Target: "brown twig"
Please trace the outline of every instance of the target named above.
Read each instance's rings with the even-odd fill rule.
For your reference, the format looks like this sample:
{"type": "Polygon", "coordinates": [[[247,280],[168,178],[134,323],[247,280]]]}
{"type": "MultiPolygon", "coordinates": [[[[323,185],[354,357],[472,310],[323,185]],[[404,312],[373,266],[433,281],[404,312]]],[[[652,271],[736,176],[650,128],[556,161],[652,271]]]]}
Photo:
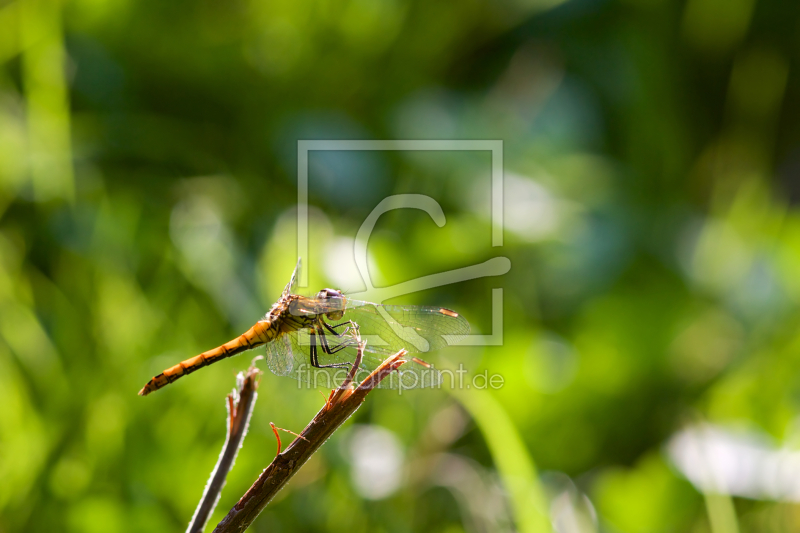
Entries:
{"type": "Polygon", "coordinates": [[[402,358],[406,353],[405,349],[389,357],[355,389],[350,385],[360,362],[363,351],[363,343],[360,343],[356,361],[342,386],[332,392],[326,403],[303,431],[300,438],[294,440],[288,448],[277,456],[240,500],[215,528],[214,533],[242,532],[247,528],[287,482],[320,447],[359,407],[368,393],[393,371],[398,369],[406,361],[402,358]]]}
{"type": "Polygon", "coordinates": [[[237,377],[237,389],[227,396],[228,412],[228,434],[219,458],[188,528],[186,533],[197,533],[202,532],[218,501],[228,473],[233,466],[237,453],[246,434],[250,418],[257,395],[258,381],[262,372],[252,365],[245,374],[239,373],[237,377]]]}

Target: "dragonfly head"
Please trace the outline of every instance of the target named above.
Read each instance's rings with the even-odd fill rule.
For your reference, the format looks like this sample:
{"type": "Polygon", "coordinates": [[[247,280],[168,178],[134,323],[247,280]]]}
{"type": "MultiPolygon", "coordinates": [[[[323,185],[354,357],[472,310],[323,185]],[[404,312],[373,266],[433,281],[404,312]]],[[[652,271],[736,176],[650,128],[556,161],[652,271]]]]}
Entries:
{"type": "Polygon", "coordinates": [[[341,291],[333,289],[327,288],[318,292],[315,299],[325,301],[333,299],[338,304],[340,304],[341,308],[331,312],[326,313],[326,317],[331,320],[339,320],[343,318],[345,310],[344,309],[344,297],[341,291]]]}

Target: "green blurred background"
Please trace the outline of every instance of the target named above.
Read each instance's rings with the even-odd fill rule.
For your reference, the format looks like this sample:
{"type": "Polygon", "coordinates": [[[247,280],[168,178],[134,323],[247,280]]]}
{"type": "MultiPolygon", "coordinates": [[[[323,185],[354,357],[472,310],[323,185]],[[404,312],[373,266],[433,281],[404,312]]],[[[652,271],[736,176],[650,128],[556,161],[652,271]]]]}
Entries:
{"type": "MultiPolygon", "coordinates": [[[[277,298],[296,260],[297,144],[298,139],[498,139],[504,141],[505,245],[491,247],[488,152],[314,152],[310,159],[309,293],[326,286],[363,290],[352,256],[353,237],[365,217],[387,194],[427,194],[442,204],[448,223],[440,229],[420,210],[395,211],[381,218],[368,246],[373,283],[384,286],[502,256],[512,260],[510,273],[408,295],[393,301],[448,306],[467,316],[477,333],[492,332],[492,288],[504,288],[502,347],[455,347],[428,358],[442,367],[502,374],[506,382],[500,390],[376,391],[255,522],[253,531],[371,531],[748,532],[800,530],[800,332],[800,108],[796,63],[800,47],[800,13],[793,2],[742,0],[507,0],[494,3],[384,0],[177,2],[114,0],[1,0],[0,19],[0,532],[180,531],[188,523],[224,439],[225,396],[252,356],[238,356],[195,374],[145,399],[135,392],[161,369],[226,341],[252,325],[277,298]]],[[[323,403],[319,394],[265,372],[250,430],[211,525],[221,519],[271,459],[276,446],[268,422],[299,431],[323,403]]]]}

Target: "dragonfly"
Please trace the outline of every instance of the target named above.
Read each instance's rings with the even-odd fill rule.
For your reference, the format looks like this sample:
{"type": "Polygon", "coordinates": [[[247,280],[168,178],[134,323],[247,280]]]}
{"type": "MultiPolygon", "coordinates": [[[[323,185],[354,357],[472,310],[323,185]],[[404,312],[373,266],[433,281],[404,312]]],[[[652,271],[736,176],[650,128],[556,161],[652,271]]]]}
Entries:
{"type": "MultiPolygon", "coordinates": [[[[338,290],[326,288],[320,291],[313,298],[294,294],[301,264],[299,259],[290,279],[279,299],[265,316],[247,331],[231,341],[174,365],[155,376],[139,391],[139,395],[145,396],[195,371],[226,358],[265,345],[267,365],[274,374],[294,378],[311,386],[336,388],[343,382],[353,362],[360,339],[366,340],[362,361],[355,375],[371,372],[388,356],[404,349],[411,353],[422,353],[440,349],[457,342],[470,332],[469,322],[461,315],[444,307],[383,305],[349,298],[338,290]]],[[[412,355],[399,370],[383,380],[378,387],[400,389],[440,386],[442,379],[441,372],[432,365],[412,355]]]]}

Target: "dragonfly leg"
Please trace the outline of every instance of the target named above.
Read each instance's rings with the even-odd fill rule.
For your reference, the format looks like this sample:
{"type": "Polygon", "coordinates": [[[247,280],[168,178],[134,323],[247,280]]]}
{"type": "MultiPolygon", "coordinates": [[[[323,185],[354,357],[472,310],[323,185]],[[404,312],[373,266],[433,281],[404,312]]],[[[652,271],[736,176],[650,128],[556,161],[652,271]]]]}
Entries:
{"type": "Polygon", "coordinates": [[[320,336],[320,342],[324,352],[331,355],[339,351],[354,345],[356,340],[355,338],[345,339],[345,341],[333,348],[330,347],[327,340],[327,336],[320,326],[324,326],[329,331],[337,338],[342,338],[351,330],[358,332],[359,326],[355,323],[351,321],[344,322],[333,326],[328,325],[324,320],[320,319],[316,329],[320,336]],[[343,333],[336,333],[336,329],[343,326],[348,326],[343,333]]]}
{"type": "MultiPolygon", "coordinates": [[[[330,346],[327,339],[327,335],[323,331],[319,331],[318,333],[321,347],[324,353],[332,355],[338,352],[351,346],[351,343],[346,341],[332,348],[330,346]]],[[[345,363],[349,365],[351,363],[345,363]]],[[[336,336],[339,337],[339,335],[336,336]]]]}
{"type": "MultiPolygon", "coordinates": [[[[352,364],[348,362],[334,363],[326,365],[320,365],[318,359],[317,347],[316,342],[317,332],[313,330],[309,330],[310,342],[310,353],[311,365],[316,368],[344,368],[348,367],[352,364]]],[[[324,353],[331,355],[347,347],[346,343],[333,349],[329,347],[325,338],[325,333],[320,333],[320,346],[324,353]]]]}
{"type": "Polygon", "coordinates": [[[346,321],[336,325],[331,326],[323,320],[320,320],[323,326],[334,335],[337,337],[342,337],[348,333],[352,330],[359,331],[359,326],[351,320],[346,321]],[[345,330],[341,333],[337,333],[336,329],[343,326],[347,326],[345,330]]]}

